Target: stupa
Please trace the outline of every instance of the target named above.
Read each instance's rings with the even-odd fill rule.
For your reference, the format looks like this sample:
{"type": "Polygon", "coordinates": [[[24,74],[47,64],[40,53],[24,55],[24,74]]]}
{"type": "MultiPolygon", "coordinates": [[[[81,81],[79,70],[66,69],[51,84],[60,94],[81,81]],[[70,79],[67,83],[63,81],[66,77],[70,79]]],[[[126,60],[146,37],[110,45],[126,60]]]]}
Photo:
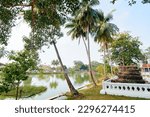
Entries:
{"type": "Polygon", "coordinates": [[[119,77],[116,79],[112,79],[111,82],[127,83],[139,83],[143,84],[146,83],[143,79],[141,75],[140,70],[136,65],[131,65],[129,66],[121,66],[119,67],[119,71],[117,75],[119,77]]]}
{"type": "Polygon", "coordinates": [[[149,98],[150,100],[150,83],[149,81],[145,81],[142,77],[140,71],[140,69],[135,65],[131,65],[129,66],[121,66],[119,67],[119,71],[117,75],[117,77],[106,80],[105,79],[102,83],[102,89],[100,91],[101,95],[102,94],[119,95],[124,96],[136,97],[145,98],[149,98]]]}

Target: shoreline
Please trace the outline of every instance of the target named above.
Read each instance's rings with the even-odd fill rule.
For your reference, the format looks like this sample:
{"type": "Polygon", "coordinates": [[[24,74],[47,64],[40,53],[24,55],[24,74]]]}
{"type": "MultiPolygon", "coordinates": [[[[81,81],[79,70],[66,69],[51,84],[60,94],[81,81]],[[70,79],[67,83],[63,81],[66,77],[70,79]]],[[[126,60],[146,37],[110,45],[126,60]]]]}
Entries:
{"type": "MultiPolygon", "coordinates": [[[[68,92],[63,93],[65,94],[59,94],[55,96],[48,98],[48,100],[55,100],[62,97],[66,97],[67,99],[67,94],[68,92]]],[[[93,84],[87,84],[87,85],[79,87],[79,88],[76,89],[79,90],[91,88],[91,85],[93,84]]],[[[66,100],[65,98],[64,100],[66,100]]]]}

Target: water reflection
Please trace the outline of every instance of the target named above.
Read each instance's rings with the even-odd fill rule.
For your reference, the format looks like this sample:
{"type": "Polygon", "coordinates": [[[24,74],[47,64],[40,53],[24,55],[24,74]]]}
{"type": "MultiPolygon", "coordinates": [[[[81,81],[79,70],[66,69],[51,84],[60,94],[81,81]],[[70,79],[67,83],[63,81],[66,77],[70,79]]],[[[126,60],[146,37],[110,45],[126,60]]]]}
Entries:
{"type": "Polygon", "coordinates": [[[58,79],[65,80],[64,74],[55,74],[58,79]]]}
{"type": "Polygon", "coordinates": [[[87,74],[74,74],[74,76],[73,76],[75,79],[75,84],[81,84],[85,82],[88,82],[89,80],[89,75],[87,74]]]}
{"type": "Polygon", "coordinates": [[[32,76],[28,76],[30,77],[22,83],[26,86],[30,86],[32,81],[32,76]]]}
{"type": "Polygon", "coordinates": [[[50,88],[52,89],[56,89],[58,85],[58,84],[55,80],[54,82],[50,82],[50,88]]]}
{"type": "MultiPolygon", "coordinates": [[[[24,85],[40,86],[44,86],[48,88],[47,89],[46,91],[42,93],[29,98],[27,98],[27,100],[31,100],[29,99],[36,100],[40,100],[49,99],[51,97],[61,94],[66,93],[64,92],[69,91],[69,89],[63,74],[38,74],[36,75],[30,75],[30,77],[26,82],[25,80],[24,85]]],[[[72,83],[75,87],[75,88],[79,88],[85,85],[90,83],[89,79],[89,75],[84,73],[85,74],[73,74],[69,75],[69,77],[72,83]]]]}

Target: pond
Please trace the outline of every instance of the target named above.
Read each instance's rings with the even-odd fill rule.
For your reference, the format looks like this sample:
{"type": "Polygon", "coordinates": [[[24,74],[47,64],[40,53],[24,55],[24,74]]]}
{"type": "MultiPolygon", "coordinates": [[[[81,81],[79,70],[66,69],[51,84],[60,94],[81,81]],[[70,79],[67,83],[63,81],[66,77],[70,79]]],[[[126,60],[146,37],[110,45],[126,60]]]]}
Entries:
{"type": "MultiPolygon", "coordinates": [[[[50,74],[44,75],[40,74],[38,75],[30,75],[30,79],[29,77],[28,80],[24,81],[23,85],[30,86],[30,85],[33,86],[43,86],[47,87],[47,90],[44,92],[28,98],[25,98],[25,100],[42,100],[49,99],[51,97],[58,96],[56,95],[62,94],[68,91],[69,91],[69,89],[65,79],[63,75],[64,74],[50,74]]],[[[76,89],[86,85],[90,83],[89,76],[89,75],[84,73],[82,74],[77,74],[69,75],[69,77],[72,83],[76,89]]]]}

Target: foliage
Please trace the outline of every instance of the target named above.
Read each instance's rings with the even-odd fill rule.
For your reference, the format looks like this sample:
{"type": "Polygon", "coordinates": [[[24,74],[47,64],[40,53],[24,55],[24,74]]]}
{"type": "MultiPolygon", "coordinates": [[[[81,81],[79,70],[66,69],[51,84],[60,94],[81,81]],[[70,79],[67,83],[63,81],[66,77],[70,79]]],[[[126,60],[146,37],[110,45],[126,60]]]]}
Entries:
{"type": "Polygon", "coordinates": [[[75,60],[74,63],[75,64],[71,67],[69,67],[68,71],[70,72],[68,73],[74,74],[76,72],[82,72],[90,70],[88,69],[88,65],[79,60],[75,60]]]}
{"type": "Polygon", "coordinates": [[[10,36],[11,29],[14,25],[14,21],[13,20],[15,16],[15,12],[14,14],[15,10],[14,12],[15,9],[8,9],[1,5],[2,4],[0,1],[0,44],[2,44],[7,45],[7,41],[10,36]]]}
{"type": "MultiPolygon", "coordinates": [[[[104,65],[103,64],[99,64],[96,68],[96,71],[102,75],[104,75],[104,65]]],[[[110,65],[107,63],[106,64],[106,71],[107,73],[111,73],[110,65]]]]}
{"type": "MultiPolygon", "coordinates": [[[[80,0],[37,0],[1,0],[0,3],[0,43],[3,44],[7,45],[7,41],[10,35],[12,26],[15,26],[15,22],[20,14],[20,13],[24,15],[24,17],[25,21],[29,23],[33,30],[31,31],[36,33],[33,34],[42,35],[37,37],[41,37],[46,34],[49,33],[49,28],[50,26],[54,26],[56,28],[60,28],[60,26],[64,24],[68,16],[65,14],[74,14],[74,12],[78,9],[80,4],[80,0]]],[[[43,42],[43,38],[41,41],[40,39],[35,37],[34,39],[38,42],[40,41],[43,42]]],[[[91,0],[87,0],[85,1],[89,1],[91,0]]]]}
{"type": "Polygon", "coordinates": [[[74,66],[71,68],[75,71],[82,71],[80,70],[84,71],[87,71],[88,69],[88,65],[84,64],[82,61],[76,60],[74,62],[74,66]]]}
{"type": "Polygon", "coordinates": [[[147,62],[150,58],[150,47],[149,47],[145,50],[144,54],[145,58],[143,59],[146,59],[147,62]]]}
{"type": "MultiPolygon", "coordinates": [[[[31,52],[32,51],[23,50],[23,51],[16,53],[12,53],[9,57],[10,60],[12,60],[12,63],[9,63],[2,68],[1,67],[2,77],[2,83],[1,83],[5,89],[6,90],[2,90],[6,92],[14,88],[18,88],[17,91],[19,88],[19,86],[21,82],[22,81],[26,80],[28,77],[27,72],[28,70],[32,70],[36,68],[38,58],[37,53],[31,52]]],[[[18,95],[17,93],[16,91],[16,95],[18,95]]]]}
{"type": "Polygon", "coordinates": [[[22,7],[18,7],[15,5],[20,4],[23,2],[28,0],[1,0],[0,3],[0,30],[1,28],[0,33],[0,44],[7,45],[7,42],[10,36],[12,27],[15,26],[15,22],[18,18],[18,15],[22,9],[22,7]]]}
{"type": "Polygon", "coordinates": [[[67,33],[69,35],[71,35],[72,40],[77,39],[79,39],[79,43],[80,42],[80,38],[85,38],[86,36],[86,34],[82,29],[80,25],[78,20],[75,18],[70,18],[69,21],[70,22],[66,24],[65,28],[69,28],[67,29],[71,28],[70,29],[67,33]]]}
{"type": "Polygon", "coordinates": [[[106,73],[111,73],[111,68],[109,64],[107,62],[106,64],[106,73]]]}
{"type": "Polygon", "coordinates": [[[95,71],[96,71],[96,68],[102,63],[100,63],[96,61],[92,61],[91,63],[92,67],[92,70],[95,71]]]}
{"type": "Polygon", "coordinates": [[[129,65],[135,63],[136,63],[140,60],[142,60],[143,56],[140,49],[141,42],[138,39],[138,37],[132,37],[129,33],[125,32],[127,33],[122,33],[117,35],[116,38],[116,39],[112,44],[112,57],[111,57],[113,61],[117,64],[129,65]]]}
{"type": "Polygon", "coordinates": [[[80,70],[85,70],[83,71],[88,70],[89,70],[88,65],[84,64],[82,66],[81,64],[80,70]]]}
{"type": "MultiPolygon", "coordinates": [[[[128,3],[131,7],[134,3],[135,5],[137,1],[135,0],[128,0],[128,3]]],[[[150,0],[141,0],[141,1],[143,4],[150,3],[150,0]]],[[[112,2],[113,4],[119,0],[111,0],[111,4],[112,2]]]]}
{"type": "Polygon", "coordinates": [[[76,61],[78,60],[74,61],[74,70],[76,71],[80,71],[81,66],[85,64],[81,61],[76,61]]]}
{"type": "Polygon", "coordinates": [[[54,81],[50,83],[50,88],[52,89],[56,89],[58,85],[59,84],[55,81],[54,81]]]}
{"type": "Polygon", "coordinates": [[[150,47],[146,48],[142,53],[143,53],[143,57],[142,62],[145,64],[149,63],[150,57],[150,47]]]}
{"type": "Polygon", "coordinates": [[[6,55],[7,53],[8,55],[8,51],[6,51],[4,47],[0,47],[0,58],[6,55]]]}
{"type": "Polygon", "coordinates": [[[104,66],[105,65],[101,64],[100,65],[96,67],[96,71],[102,74],[104,73],[104,66]]]}
{"type": "Polygon", "coordinates": [[[51,64],[55,66],[59,65],[59,61],[57,60],[52,60],[51,64]]]}
{"type": "Polygon", "coordinates": [[[58,68],[59,70],[58,66],[59,68],[58,64],[59,66],[59,62],[56,58],[56,60],[52,60],[51,65],[55,66],[51,69],[58,71],[59,71],[58,68]]]}
{"type": "Polygon", "coordinates": [[[38,67],[38,71],[40,74],[47,73],[51,73],[52,72],[52,68],[48,65],[41,65],[38,67]]]}
{"type": "Polygon", "coordinates": [[[60,29],[61,28],[57,28],[51,25],[49,26],[48,26],[43,29],[41,28],[42,29],[38,29],[34,32],[34,36],[31,32],[30,37],[31,38],[25,37],[24,36],[24,40],[26,44],[25,43],[25,47],[27,50],[34,49],[40,49],[44,46],[48,46],[49,47],[52,43],[53,45],[52,41],[53,42],[57,43],[55,42],[63,36],[63,35],[60,29]]]}
{"type": "Polygon", "coordinates": [[[22,50],[22,51],[15,53],[13,51],[11,55],[10,53],[9,59],[21,65],[22,69],[23,67],[25,71],[35,69],[37,64],[39,60],[37,52],[33,50],[32,51],[26,50],[22,50]]]}
{"type": "MultiPolygon", "coordinates": [[[[32,29],[32,31],[30,35],[30,38],[24,38],[24,41],[27,43],[25,47],[30,50],[33,49],[41,49],[42,46],[46,45],[50,46],[50,44],[53,44],[55,49],[60,63],[62,67],[63,68],[64,68],[63,64],[59,55],[59,53],[56,46],[56,40],[63,36],[62,35],[61,31],[60,33],[60,28],[65,22],[67,17],[66,14],[74,14],[77,9],[79,8],[80,0],[36,0],[16,0],[18,1],[11,0],[7,0],[4,2],[4,0],[3,1],[3,2],[0,2],[0,6],[4,7],[7,9],[19,7],[29,7],[21,10],[23,13],[25,21],[29,23],[32,29]]],[[[79,94],[74,89],[66,73],[63,74],[66,76],[67,83],[70,83],[69,85],[70,91],[71,89],[74,95],[79,94]]],[[[92,0],[90,0],[82,0],[87,2],[92,0]]],[[[8,34],[11,32],[6,31],[6,34],[8,34]]],[[[0,18],[0,20],[3,19],[1,20],[5,19],[4,17],[2,18],[0,18]]],[[[99,1],[97,0],[93,0],[94,1],[99,1]]],[[[62,70],[65,72],[65,69],[62,70]]],[[[9,20],[10,22],[10,17],[9,20]]]]}
{"type": "Polygon", "coordinates": [[[99,1],[97,0],[82,0],[78,10],[76,12],[74,18],[70,20],[70,24],[69,22],[66,27],[71,29],[68,32],[68,34],[72,36],[72,39],[79,38],[79,43],[80,41],[81,36],[84,43],[85,49],[88,57],[89,65],[89,72],[90,72],[89,74],[94,85],[96,86],[96,81],[95,83],[94,77],[92,71],[91,59],[90,52],[90,42],[89,35],[92,31],[95,25],[96,25],[96,21],[99,17],[98,18],[98,14],[97,10],[96,10],[91,7],[98,5],[99,3],[99,1]],[[86,39],[87,41],[87,42],[85,41],[86,39]]]}
{"type": "Polygon", "coordinates": [[[77,84],[81,84],[87,81],[89,81],[89,75],[85,73],[84,74],[80,74],[76,73],[78,74],[74,74],[75,80],[76,85],[77,84]]]}
{"type": "Polygon", "coordinates": [[[97,10],[96,10],[91,7],[98,5],[99,5],[99,1],[97,0],[89,0],[91,1],[86,0],[82,0],[82,2],[79,9],[76,11],[76,15],[75,16],[78,21],[78,22],[80,25],[82,29],[85,33],[87,33],[87,29],[90,30],[92,30],[92,26],[93,27],[95,26],[95,22],[98,17],[98,13],[97,10]]]}
{"type": "Polygon", "coordinates": [[[110,22],[113,18],[112,13],[114,11],[112,11],[106,16],[103,15],[105,14],[101,11],[98,13],[102,15],[100,15],[100,21],[99,19],[98,24],[96,28],[97,31],[96,32],[95,38],[94,38],[97,43],[100,43],[101,47],[101,50],[103,50],[104,54],[103,58],[104,62],[104,72],[105,78],[106,76],[108,72],[107,73],[108,69],[107,71],[108,65],[106,63],[106,53],[108,53],[108,49],[110,44],[111,44],[114,39],[113,37],[118,33],[119,29],[116,25],[110,22]]]}
{"type": "MultiPolygon", "coordinates": [[[[24,86],[22,87],[21,85],[19,92],[20,93],[22,94],[19,94],[20,99],[21,97],[24,98],[31,97],[32,96],[40,93],[46,91],[47,88],[43,86],[37,86],[39,87],[35,86],[24,86]]],[[[14,98],[15,96],[15,89],[13,89],[7,93],[4,93],[4,92],[0,95],[0,99],[2,97],[6,98],[10,98],[10,97],[14,98]]]]}
{"type": "Polygon", "coordinates": [[[116,35],[119,30],[119,28],[114,24],[109,22],[113,19],[112,12],[114,11],[112,11],[106,16],[103,15],[105,14],[101,11],[98,13],[102,15],[100,15],[100,20],[99,20],[97,25],[96,28],[97,29],[96,32],[95,38],[94,38],[96,42],[100,43],[102,47],[103,48],[108,49],[108,43],[111,43],[113,40],[113,36],[116,35]]]}
{"type": "Polygon", "coordinates": [[[117,74],[119,70],[117,66],[113,66],[112,68],[112,72],[115,76],[117,74]]]}

